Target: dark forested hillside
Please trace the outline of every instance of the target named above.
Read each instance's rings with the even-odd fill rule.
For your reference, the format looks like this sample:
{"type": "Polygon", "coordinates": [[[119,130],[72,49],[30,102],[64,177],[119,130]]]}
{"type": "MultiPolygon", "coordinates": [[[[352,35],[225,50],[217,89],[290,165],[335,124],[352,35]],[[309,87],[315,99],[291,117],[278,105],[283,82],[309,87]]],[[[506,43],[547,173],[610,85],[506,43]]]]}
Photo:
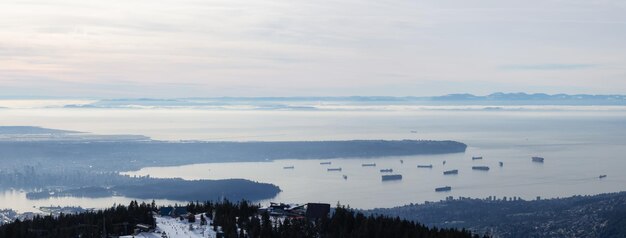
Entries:
{"type": "Polygon", "coordinates": [[[430,226],[447,227],[463,227],[475,231],[480,234],[489,233],[499,237],[626,237],[626,192],[603,194],[591,196],[577,196],[566,198],[526,201],[518,199],[513,200],[493,199],[457,199],[419,205],[410,205],[386,209],[377,209],[365,211],[369,214],[380,214],[390,216],[398,216],[403,219],[418,221],[430,226]]]}

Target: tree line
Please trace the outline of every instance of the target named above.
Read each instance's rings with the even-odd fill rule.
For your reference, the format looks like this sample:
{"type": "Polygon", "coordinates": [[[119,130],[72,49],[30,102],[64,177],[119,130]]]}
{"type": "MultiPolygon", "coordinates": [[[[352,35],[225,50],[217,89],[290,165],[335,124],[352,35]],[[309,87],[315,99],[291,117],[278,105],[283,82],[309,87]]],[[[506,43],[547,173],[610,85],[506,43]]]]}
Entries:
{"type": "MultiPolygon", "coordinates": [[[[271,217],[267,212],[259,213],[259,205],[252,204],[247,201],[233,202],[226,200],[217,202],[212,201],[187,203],[185,207],[190,214],[202,214],[201,219],[204,224],[212,226],[214,230],[223,232],[226,238],[280,238],[284,237],[295,238],[324,238],[357,237],[371,238],[386,237],[427,238],[434,237],[459,238],[477,238],[469,231],[450,228],[443,229],[425,226],[417,222],[404,220],[380,215],[372,215],[368,216],[345,207],[338,205],[328,217],[312,220],[303,217],[291,218],[281,218],[271,217]],[[206,220],[212,221],[210,225],[206,220]]],[[[153,227],[156,226],[154,216],[159,209],[154,202],[150,204],[133,202],[127,206],[119,205],[107,209],[76,214],[63,214],[55,217],[51,216],[37,216],[30,220],[20,221],[20,220],[0,226],[0,237],[14,238],[49,237],[101,237],[105,234],[110,235],[125,235],[132,234],[133,230],[137,224],[145,224],[153,227]]],[[[188,219],[195,221],[195,216],[189,216],[188,219]]]]}
{"type": "Polygon", "coordinates": [[[64,237],[102,237],[102,234],[115,235],[124,235],[131,234],[137,224],[145,224],[151,226],[156,226],[152,213],[156,208],[156,204],[137,203],[137,201],[132,201],[128,206],[120,205],[105,209],[96,211],[92,211],[76,214],[61,214],[58,216],[45,215],[37,216],[30,220],[21,221],[17,219],[14,222],[0,226],[0,237],[13,238],[64,237]]]}

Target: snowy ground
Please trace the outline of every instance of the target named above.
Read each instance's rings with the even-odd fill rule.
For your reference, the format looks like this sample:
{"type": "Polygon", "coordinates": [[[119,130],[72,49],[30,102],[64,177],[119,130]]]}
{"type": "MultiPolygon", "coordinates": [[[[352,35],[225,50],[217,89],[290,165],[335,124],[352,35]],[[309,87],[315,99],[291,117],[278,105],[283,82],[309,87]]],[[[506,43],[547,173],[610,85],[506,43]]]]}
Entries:
{"type": "MultiPolygon", "coordinates": [[[[212,230],[212,226],[207,225],[203,226],[200,225],[200,215],[196,215],[196,222],[194,223],[189,223],[186,218],[183,222],[176,218],[155,216],[157,227],[154,232],[144,232],[134,236],[124,236],[122,237],[151,238],[160,238],[164,237],[173,238],[190,238],[209,237],[213,238],[216,237],[216,233],[212,230]],[[190,224],[191,224],[194,230],[190,230],[190,224]],[[165,234],[164,236],[163,231],[165,234]]],[[[211,224],[211,220],[207,220],[208,224],[211,224]]]]}

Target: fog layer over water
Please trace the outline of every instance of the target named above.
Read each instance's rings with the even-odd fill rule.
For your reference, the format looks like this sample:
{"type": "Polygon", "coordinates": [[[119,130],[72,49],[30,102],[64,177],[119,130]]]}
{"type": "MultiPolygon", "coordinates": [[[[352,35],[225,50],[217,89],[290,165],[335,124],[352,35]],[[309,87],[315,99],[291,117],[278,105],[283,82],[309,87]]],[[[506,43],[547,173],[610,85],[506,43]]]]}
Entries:
{"type": "MultiPolygon", "coordinates": [[[[578,194],[593,194],[626,190],[626,125],[626,111],[619,107],[600,110],[594,107],[562,108],[554,106],[547,110],[431,110],[361,110],[357,111],[251,110],[212,110],[185,108],[171,109],[86,109],[76,108],[0,109],[0,125],[24,125],[107,134],[141,134],[160,140],[265,141],[306,140],[399,139],[454,140],[469,144],[466,154],[373,158],[364,159],[352,158],[333,159],[331,165],[320,165],[320,160],[285,160],[256,163],[227,163],[143,169],[129,174],[192,179],[244,178],[277,184],[284,191],[274,200],[284,202],[307,202],[312,201],[347,204],[360,208],[389,207],[418,202],[438,200],[449,196],[486,197],[491,195],[512,197],[517,196],[527,199],[568,196],[578,194]],[[382,182],[379,169],[390,168],[404,177],[401,181],[382,182]],[[441,186],[452,186],[452,192],[436,193],[434,189],[441,186]],[[491,167],[489,171],[473,171],[470,166],[485,165],[491,167]],[[545,163],[531,163],[531,156],[545,156],[545,163]],[[442,171],[458,168],[459,175],[443,176],[442,171]],[[342,172],[327,172],[327,167],[342,167],[342,172]],[[433,169],[417,168],[417,164],[433,164],[433,169]],[[376,163],[377,167],[362,167],[361,163],[376,163]],[[471,156],[484,156],[483,160],[471,160],[471,156]],[[609,175],[602,180],[597,177],[602,174],[609,175]],[[295,169],[282,169],[292,165],[295,169]]],[[[2,207],[36,205],[14,195],[0,195],[2,207]]],[[[95,207],[109,207],[112,200],[103,200],[89,204],[95,207]]],[[[51,200],[49,206],[64,202],[51,200]]]]}

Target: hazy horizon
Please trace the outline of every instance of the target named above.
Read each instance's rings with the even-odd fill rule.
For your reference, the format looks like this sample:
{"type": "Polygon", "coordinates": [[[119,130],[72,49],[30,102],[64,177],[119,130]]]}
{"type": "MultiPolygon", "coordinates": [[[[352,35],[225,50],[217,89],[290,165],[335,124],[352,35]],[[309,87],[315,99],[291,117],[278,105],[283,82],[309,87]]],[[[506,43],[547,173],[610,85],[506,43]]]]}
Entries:
{"type": "Polygon", "coordinates": [[[508,95],[518,95],[531,96],[536,95],[555,96],[559,95],[572,96],[584,95],[585,96],[617,96],[621,97],[626,96],[626,93],[621,94],[617,93],[616,94],[602,93],[598,94],[586,92],[574,93],[554,92],[556,93],[535,92],[513,91],[505,92],[495,91],[481,94],[475,94],[467,92],[458,92],[428,95],[424,94],[420,95],[415,94],[411,95],[379,95],[375,94],[367,95],[360,94],[334,95],[330,96],[318,95],[289,95],[251,96],[238,96],[232,95],[214,96],[208,95],[202,96],[158,97],[160,96],[148,97],[135,96],[121,97],[89,96],[62,96],[40,95],[0,95],[0,100],[53,100],[74,99],[78,100],[82,99],[87,100],[165,100],[188,99],[351,99],[363,98],[396,99],[425,99],[449,96],[457,96],[466,95],[478,97],[486,97],[499,94],[508,95]]]}

